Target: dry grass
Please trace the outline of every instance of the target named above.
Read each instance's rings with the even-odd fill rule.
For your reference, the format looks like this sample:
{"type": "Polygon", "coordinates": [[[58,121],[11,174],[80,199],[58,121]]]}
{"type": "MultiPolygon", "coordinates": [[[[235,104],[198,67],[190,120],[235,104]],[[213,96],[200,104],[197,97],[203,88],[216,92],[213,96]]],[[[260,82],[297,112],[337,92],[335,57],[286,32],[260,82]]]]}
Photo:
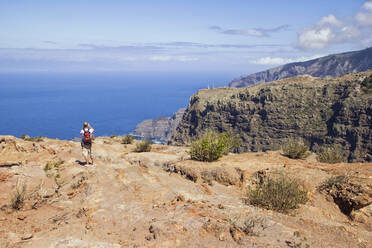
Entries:
{"type": "Polygon", "coordinates": [[[151,150],[151,148],[152,142],[148,141],[141,141],[136,144],[136,148],[133,150],[136,152],[150,152],[151,150]]]}
{"type": "Polygon", "coordinates": [[[26,199],[26,197],[27,185],[24,183],[19,182],[21,181],[17,181],[16,187],[13,193],[12,194],[10,201],[10,207],[15,210],[20,210],[23,206],[26,199]]]}
{"type": "Polygon", "coordinates": [[[333,163],[339,163],[343,161],[343,153],[341,149],[336,147],[332,147],[324,150],[320,153],[317,155],[317,159],[319,162],[335,164],[333,163]]]}
{"type": "Polygon", "coordinates": [[[130,135],[127,135],[123,137],[122,140],[122,144],[132,144],[134,140],[134,136],[130,135]]]}

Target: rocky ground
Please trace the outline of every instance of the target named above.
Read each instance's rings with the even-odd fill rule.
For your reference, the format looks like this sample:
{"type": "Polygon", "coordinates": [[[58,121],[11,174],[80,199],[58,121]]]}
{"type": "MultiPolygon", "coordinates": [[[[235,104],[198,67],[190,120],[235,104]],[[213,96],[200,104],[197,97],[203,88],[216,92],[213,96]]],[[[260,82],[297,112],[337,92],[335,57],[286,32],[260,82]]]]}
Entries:
{"type": "Polygon", "coordinates": [[[9,136],[0,136],[0,247],[283,247],[371,247],[372,241],[372,163],[353,163],[327,164],[316,162],[314,155],[304,160],[293,160],[281,155],[280,151],[232,154],[212,163],[190,161],[185,147],[154,145],[150,153],[133,153],[134,145],[123,145],[118,138],[97,138],[93,146],[95,161],[93,166],[83,166],[79,142],[45,139],[41,142],[26,141],[9,136]],[[246,197],[246,188],[255,182],[258,176],[277,169],[292,177],[296,177],[308,191],[309,201],[294,212],[284,214],[262,209],[248,204],[246,197]],[[348,179],[342,185],[320,192],[319,188],[326,179],[339,175],[346,175],[348,179]],[[17,210],[12,208],[11,200],[18,188],[19,196],[24,196],[24,204],[16,205],[21,209],[17,210]]]}

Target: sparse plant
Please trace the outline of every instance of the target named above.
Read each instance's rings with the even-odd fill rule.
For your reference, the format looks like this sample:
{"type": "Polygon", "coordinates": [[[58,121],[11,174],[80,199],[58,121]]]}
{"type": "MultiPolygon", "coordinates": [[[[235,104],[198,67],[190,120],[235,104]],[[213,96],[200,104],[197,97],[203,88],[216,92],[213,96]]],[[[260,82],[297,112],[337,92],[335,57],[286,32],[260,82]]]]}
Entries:
{"type": "Polygon", "coordinates": [[[335,187],[337,188],[341,188],[344,184],[348,183],[349,179],[349,177],[345,175],[338,175],[336,176],[332,176],[324,181],[320,186],[319,189],[319,191],[328,191],[335,187]]]}
{"type": "Polygon", "coordinates": [[[128,135],[124,136],[122,140],[122,144],[132,144],[134,140],[135,139],[133,135],[128,135]]]}
{"type": "Polygon", "coordinates": [[[371,76],[365,78],[361,83],[362,88],[364,92],[368,93],[368,92],[372,91],[372,75],[369,75],[371,76]]]}
{"type": "Polygon", "coordinates": [[[113,134],[109,137],[111,138],[115,138],[116,136],[116,134],[113,134]]]}
{"type": "Polygon", "coordinates": [[[10,203],[11,208],[16,210],[20,210],[24,204],[25,199],[26,201],[26,197],[27,185],[24,183],[20,183],[18,180],[17,183],[15,190],[12,194],[11,198],[10,203]]]}
{"type": "Polygon", "coordinates": [[[191,157],[191,159],[199,161],[204,161],[211,162],[217,160],[232,151],[240,145],[240,139],[227,133],[207,132],[209,133],[204,134],[201,138],[193,142],[191,145],[189,153],[191,157]]]}
{"type": "Polygon", "coordinates": [[[302,140],[298,140],[291,138],[289,139],[288,139],[282,147],[283,153],[286,156],[293,159],[299,159],[306,158],[309,154],[310,156],[309,148],[302,140]]]}
{"type": "Polygon", "coordinates": [[[57,175],[59,175],[58,172],[59,169],[64,162],[65,161],[54,162],[56,161],[48,161],[45,165],[43,169],[44,169],[44,171],[48,177],[50,177],[54,175],[56,170],[57,170],[57,175]]]}
{"type": "Polygon", "coordinates": [[[149,152],[151,149],[152,142],[150,141],[141,141],[136,144],[136,147],[134,151],[137,152],[149,152]]]}
{"type": "Polygon", "coordinates": [[[301,188],[297,181],[281,173],[269,175],[264,178],[258,183],[255,189],[248,188],[248,194],[249,202],[254,205],[273,210],[280,212],[286,213],[291,210],[298,208],[299,204],[303,204],[307,202],[307,191],[301,188]]]}
{"type": "Polygon", "coordinates": [[[317,155],[317,159],[319,162],[335,164],[333,163],[339,163],[343,161],[343,153],[341,149],[337,147],[331,147],[324,149],[322,152],[317,155]]]}
{"type": "Polygon", "coordinates": [[[223,151],[223,155],[226,155],[231,152],[236,151],[236,149],[240,146],[241,142],[241,139],[237,136],[231,135],[230,133],[224,132],[219,135],[219,138],[222,143],[225,144],[225,147],[223,151]]]}
{"type": "Polygon", "coordinates": [[[301,237],[301,235],[299,231],[295,231],[293,234],[293,239],[290,241],[286,241],[288,247],[293,248],[310,248],[310,244],[307,242],[307,238],[305,237],[301,237]]]}
{"type": "Polygon", "coordinates": [[[49,161],[45,164],[44,169],[45,173],[46,172],[51,170],[55,168],[59,168],[63,163],[63,161],[57,162],[49,161]]]}
{"type": "Polygon", "coordinates": [[[44,141],[44,138],[46,138],[41,136],[31,137],[27,135],[22,135],[21,138],[26,141],[35,142],[40,142],[44,141]]]}

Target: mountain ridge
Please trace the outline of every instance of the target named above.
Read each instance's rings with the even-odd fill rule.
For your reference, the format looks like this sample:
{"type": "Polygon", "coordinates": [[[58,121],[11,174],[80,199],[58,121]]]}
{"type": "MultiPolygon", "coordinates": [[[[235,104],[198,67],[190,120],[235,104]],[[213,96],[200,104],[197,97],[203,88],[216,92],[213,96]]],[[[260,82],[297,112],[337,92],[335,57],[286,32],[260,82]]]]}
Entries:
{"type": "Polygon", "coordinates": [[[263,71],[247,75],[243,75],[235,79],[229,83],[229,86],[239,88],[264,82],[269,82],[290,77],[307,74],[316,77],[335,77],[350,73],[360,72],[372,69],[372,46],[363,50],[347,52],[337,54],[333,54],[315,59],[302,62],[295,62],[286,64],[263,71]]]}

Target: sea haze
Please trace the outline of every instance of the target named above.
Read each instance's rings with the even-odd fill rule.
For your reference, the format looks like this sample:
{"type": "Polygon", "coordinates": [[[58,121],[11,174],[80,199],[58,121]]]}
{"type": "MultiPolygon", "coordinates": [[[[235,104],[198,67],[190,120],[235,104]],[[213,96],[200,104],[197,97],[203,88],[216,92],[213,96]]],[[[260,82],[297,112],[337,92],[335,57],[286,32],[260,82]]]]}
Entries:
{"type": "Polygon", "coordinates": [[[187,106],[189,97],[199,89],[214,85],[215,87],[224,86],[236,75],[217,73],[154,73],[132,72],[130,73],[96,73],[92,74],[72,73],[67,74],[55,73],[0,74],[0,135],[13,135],[19,137],[23,134],[34,136],[46,136],[51,138],[68,139],[79,136],[79,132],[83,121],[89,121],[95,129],[97,136],[116,134],[126,134],[132,132],[137,124],[145,119],[151,119],[162,116],[170,116],[180,108],[187,106]]]}

